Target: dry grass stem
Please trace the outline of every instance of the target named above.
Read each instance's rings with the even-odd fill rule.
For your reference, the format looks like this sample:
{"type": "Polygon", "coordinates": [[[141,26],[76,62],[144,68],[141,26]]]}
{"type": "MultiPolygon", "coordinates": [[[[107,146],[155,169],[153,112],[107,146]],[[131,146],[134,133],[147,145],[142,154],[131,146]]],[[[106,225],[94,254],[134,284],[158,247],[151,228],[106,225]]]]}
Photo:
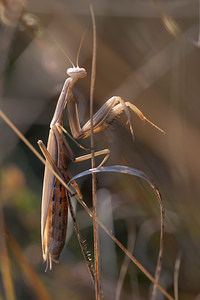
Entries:
{"type": "MultiPolygon", "coordinates": [[[[161,226],[160,233],[160,247],[157,262],[155,274],[155,279],[158,284],[159,281],[160,273],[161,271],[163,254],[164,244],[164,227],[165,213],[162,198],[160,193],[157,187],[156,188],[157,198],[159,202],[160,208],[160,222],[161,226]]],[[[152,292],[151,300],[155,300],[156,296],[156,294],[157,286],[154,284],[152,292]]]]}
{"type": "MultiPolygon", "coordinates": [[[[100,256],[99,235],[99,229],[98,225],[96,221],[97,217],[97,211],[96,184],[96,175],[94,172],[92,175],[92,196],[93,210],[94,216],[93,221],[94,243],[94,254],[95,264],[96,280],[95,285],[96,299],[99,300],[101,297],[101,281],[100,260],[100,256]]],[[[91,4],[90,6],[90,10],[92,18],[93,30],[93,46],[92,67],[91,77],[90,94],[90,107],[91,137],[91,152],[92,156],[91,159],[91,164],[92,168],[95,168],[95,158],[94,154],[95,150],[94,140],[93,127],[93,117],[94,113],[93,109],[94,91],[95,80],[96,70],[96,27],[94,14],[93,9],[91,4]]]]}
{"type": "Polygon", "coordinates": [[[0,266],[1,270],[2,278],[5,294],[7,300],[14,300],[16,299],[13,282],[11,274],[10,261],[7,248],[5,237],[5,230],[4,226],[3,213],[1,203],[0,204],[0,266]]]}
{"type": "MultiPolygon", "coordinates": [[[[127,272],[128,266],[130,262],[129,258],[125,255],[121,268],[118,281],[117,284],[115,296],[115,300],[120,300],[121,293],[123,285],[125,278],[127,272]]],[[[128,233],[127,250],[131,253],[133,253],[135,242],[136,233],[132,223],[131,221],[126,221],[126,222],[128,229],[128,233]]]]}
{"type": "Polygon", "coordinates": [[[178,282],[179,274],[180,266],[181,262],[182,254],[183,253],[179,252],[176,258],[174,269],[174,296],[175,300],[178,300],[178,282]]]}

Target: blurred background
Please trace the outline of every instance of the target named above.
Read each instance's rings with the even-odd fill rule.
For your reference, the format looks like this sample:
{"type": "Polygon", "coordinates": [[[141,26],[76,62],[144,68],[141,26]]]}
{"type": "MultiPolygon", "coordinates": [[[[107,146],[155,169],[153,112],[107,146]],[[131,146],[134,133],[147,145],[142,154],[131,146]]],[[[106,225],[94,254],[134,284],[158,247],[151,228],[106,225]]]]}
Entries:
{"type": "MultiPolygon", "coordinates": [[[[173,296],[174,269],[178,254],[182,254],[179,275],[179,299],[200,299],[200,229],[200,183],[200,121],[199,114],[200,76],[199,21],[199,0],[152,1],[148,0],[123,1],[51,0],[5,0],[0,2],[1,23],[0,28],[0,107],[38,151],[37,140],[41,138],[46,145],[49,132],[49,125],[64,81],[67,76],[66,71],[71,65],[65,54],[75,63],[81,38],[86,29],[86,33],[80,53],[79,65],[87,70],[88,76],[77,83],[74,93],[79,105],[79,117],[82,125],[89,119],[89,97],[92,51],[92,27],[89,5],[93,4],[97,29],[97,64],[94,104],[95,111],[113,95],[119,95],[125,100],[133,103],[152,121],[166,131],[165,136],[131,112],[131,120],[134,125],[135,141],[132,140],[126,117],[123,115],[104,132],[95,135],[95,146],[97,151],[108,147],[112,153],[106,165],[120,164],[139,169],[149,175],[160,189],[166,210],[163,266],[159,283],[173,296]]],[[[18,138],[4,122],[0,120],[0,201],[6,226],[18,245],[11,238],[7,239],[1,228],[1,251],[6,255],[5,240],[8,250],[12,278],[17,299],[94,299],[94,289],[71,222],[68,226],[67,243],[63,251],[58,265],[53,264],[53,270],[45,272],[45,266],[42,261],[40,234],[40,209],[44,166],[18,138]],[[35,277],[29,277],[26,271],[27,261],[35,271],[35,277]]],[[[159,206],[150,187],[143,181],[127,175],[111,174],[99,174],[97,184],[98,190],[99,218],[133,254],[150,273],[154,274],[159,247],[159,237],[160,223],[159,206]]],[[[116,299],[116,289],[124,256],[121,250],[100,230],[102,281],[102,286],[104,299],[116,299]]],[[[133,263],[129,263],[121,293],[121,299],[148,299],[151,291],[151,283],[133,263]]],[[[92,223],[90,218],[80,205],[76,205],[77,219],[88,250],[93,255],[93,244],[92,223]]],[[[85,177],[77,181],[87,205],[91,207],[91,177],[85,177]]],[[[90,161],[77,164],[71,163],[69,168],[73,176],[90,167],[90,161]]],[[[0,278],[0,299],[5,299],[3,276],[0,278]]],[[[73,142],[69,141],[77,157],[84,154],[73,142]]],[[[89,147],[90,139],[80,141],[84,146],[89,147]]],[[[64,119],[64,127],[69,129],[66,113],[64,119]]],[[[159,292],[156,299],[165,299],[159,292]]]]}

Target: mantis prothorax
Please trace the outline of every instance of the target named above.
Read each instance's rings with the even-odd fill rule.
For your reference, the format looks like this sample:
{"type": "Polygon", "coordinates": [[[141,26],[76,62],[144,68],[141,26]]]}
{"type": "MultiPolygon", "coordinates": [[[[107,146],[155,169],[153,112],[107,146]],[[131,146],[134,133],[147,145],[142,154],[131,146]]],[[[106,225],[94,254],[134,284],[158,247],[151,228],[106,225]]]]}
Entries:
{"type": "MultiPolygon", "coordinates": [[[[73,177],[67,169],[66,160],[66,156],[73,162],[82,161],[91,158],[90,154],[76,158],[63,133],[65,131],[62,122],[64,109],[67,108],[69,124],[73,139],[84,139],[91,135],[91,123],[90,119],[81,129],[78,113],[77,104],[73,96],[72,89],[78,80],[85,77],[87,74],[85,69],[79,67],[77,62],[77,66],[68,69],[67,73],[69,77],[65,80],[61,93],[59,97],[54,115],[50,124],[50,131],[48,141],[47,150],[40,140],[39,145],[49,164],[53,160],[67,182],[73,177]]],[[[68,211],[68,206],[71,196],[51,172],[47,166],[45,166],[42,201],[41,228],[42,244],[43,258],[52,268],[52,261],[58,262],[60,255],[65,243],[68,211]]],[[[124,111],[127,116],[130,129],[133,136],[133,130],[130,119],[129,108],[135,112],[142,120],[145,120],[162,132],[164,131],[158,127],[146,118],[140,110],[136,106],[129,102],[125,102],[120,96],[113,96],[93,115],[93,132],[96,133],[106,129],[113,121],[117,117],[124,111]]],[[[107,160],[110,150],[104,149],[95,153],[95,156],[105,155],[101,165],[107,160]]],[[[82,197],[78,186],[74,180],[71,184],[81,199],[82,197]]]]}

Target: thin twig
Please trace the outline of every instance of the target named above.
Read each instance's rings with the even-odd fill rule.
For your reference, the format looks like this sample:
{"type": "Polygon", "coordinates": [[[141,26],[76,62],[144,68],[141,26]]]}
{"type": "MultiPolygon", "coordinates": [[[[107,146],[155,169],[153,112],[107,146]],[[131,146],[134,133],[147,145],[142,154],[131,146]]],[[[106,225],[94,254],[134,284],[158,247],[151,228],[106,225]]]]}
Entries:
{"type": "MultiPolygon", "coordinates": [[[[94,216],[93,221],[94,243],[94,255],[95,263],[96,279],[95,284],[96,300],[100,300],[101,296],[101,283],[100,262],[99,237],[99,227],[96,221],[97,217],[97,209],[96,188],[96,175],[94,172],[92,175],[92,194],[93,210],[94,216]]],[[[93,29],[93,46],[92,67],[91,77],[90,96],[90,111],[91,133],[91,153],[92,155],[91,160],[91,164],[92,168],[95,168],[94,144],[93,125],[93,111],[94,89],[95,82],[96,66],[96,27],[93,8],[92,9],[92,5],[90,5],[90,11],[92,19],[93,29]]]]}

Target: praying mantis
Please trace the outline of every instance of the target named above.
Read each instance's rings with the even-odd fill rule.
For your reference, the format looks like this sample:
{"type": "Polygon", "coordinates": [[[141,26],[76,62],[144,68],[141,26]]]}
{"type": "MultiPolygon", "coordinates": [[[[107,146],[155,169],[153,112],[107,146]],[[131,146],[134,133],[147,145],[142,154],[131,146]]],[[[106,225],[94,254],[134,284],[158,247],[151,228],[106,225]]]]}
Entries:
{"type": "MultiPolygon", "coordinates": [[[[57,103],[54,115],[50,124],[50,129],[48,141],[46,148],[40,139],[38,143],[48,163],[55,164],[68,183],[72,177],[68,169],[66,162],[66,157],[73,162],[79,162],[91,158],[91,153],[80,157],[76,157],[68,143],[64,133],[69,135],[63,126],[63,113],[66,107],[68,116],[68,120],[73,140],[85,139],[91,135],[91,119],[81,127],[79,119],[77,104],[73,96],[73,88],[79,79],[83,79],[87,74],[86,69],[79,67],[78,62],[66,71],[69,76],[65,81],[57,103]]],[[[55,177],[46,164],[44,174],[42,201],[41,224],[42,251],[44,260],[52,269],[52,262],[58,262],[61,253],[65,244],[67,226],[68,212],[68,205],[73,216],[74,212],[69,198],[73,197],[55,177]]],[[[133,128],[130,119],[130,114],[128,109],[130,109],[138,115],[141,120],[149,122],[153,126],[162,132],[164,131],[147,119],[141,111],[134,105],[131,102],[125,101],[119,96],[113,96],[105,102],[105,103],[93,116],[93,133],[97,133],[106,129],[123,111],[126,113],[131,133],[133,137],[133,128]]],[[[110,152],[108,148],[100,151],[95,152],[95,156],[104,155],[104,159],[99,166],[102,166],[108,158],[110,152]]],[[[78,186],[74,180],[71,184],[75,190],[75,192],[82,200],[82,196],[78,186]]],[[[93,272],[91,266],[91,274],[93,272]]]]}

